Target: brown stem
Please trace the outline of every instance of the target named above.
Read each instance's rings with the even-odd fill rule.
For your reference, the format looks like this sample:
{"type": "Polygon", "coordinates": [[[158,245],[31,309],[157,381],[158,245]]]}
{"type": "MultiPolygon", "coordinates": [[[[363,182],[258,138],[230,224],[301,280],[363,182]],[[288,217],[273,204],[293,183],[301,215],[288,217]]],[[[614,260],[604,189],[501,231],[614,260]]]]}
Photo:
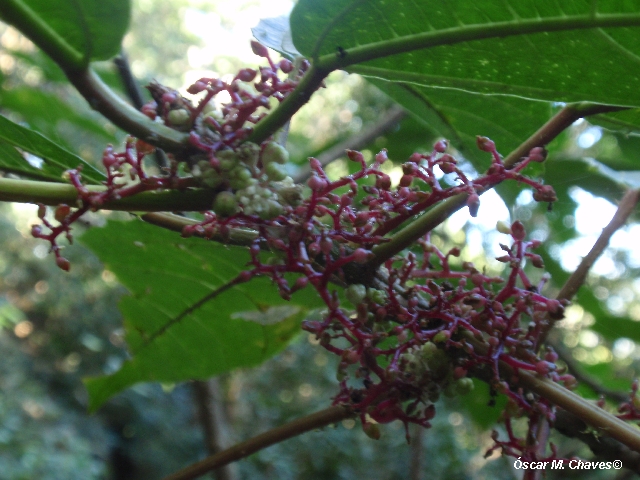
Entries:
{"type": "Polygon", "coordinates": [[[188,135],[177,131],[153,121],[124,101],[106,85],[102,81],[96,73],[90,69],[79,71],[69,70],[65,72],[69,80],[78,91],[87,101],[91,107],[99,112],[121,129],[130,134],[162,149],[169,152],[176,153],[184,152],[188,147],[188,135]]]}
{"type": "MultiPolygon", "coordinates": [[[[227,443],[225,439],[226,435],[226,424],[220,385],[218,379],[214,378],[206,381],[195,380],[192,384],[194,400],[197,410],[199,422],[202,428],[208,453],[214,455],[223,450],[227,443]]],[[[214,476],[216,480],[234,480],[236,476],[230,465],[226,465],[214,471],[214,476]]]]}
{"type": "Polygon", "coordinates": [[[414,425],[412,434],[411,435],[410,456],[411,454],[409,480],[423,480],[424,477],[423,472],[423,463],[422,461],[423,453],[424,427],[418,425],[414,425]]]}
{"type": "Polygon", "coordinates": [[[167,477],[163,480],[190,480],[198,477],[214,469],[246,457],[262,449],[306,432],[332,424],[351,417],[355,414],[343,406],[333,406],[307,416],[300,418],[256,436],[244,442],[238,444],[228,449],[194,464],[167,477]]]}
{"type": "MultiPolygon", "coordinates": [[[[397,106],[392,108],[382,116],[382,120],[361,132],[357,135],[350,137],[344,141],[327,150],[317,157],[323,167],[337,159],[345,155],[345,151],[349,149],[358,150],[366,146],[382,134],[396,125],[407,115],[403,108],[397,106]]],[[[295,183],[302,183],[306,181],[311,174],[311,169],[308,164],[301,168],[293,178],[295,183]]]]}
{"type": "MultiPolygon", "coordinates": [[[[549,400],[553,404],[576,416],[603,435],[611,437],[620,442],[630,449],[640,453],[640,430],[635,426],[620,419],[560,385],[545,377],[523,370],[516,370],[501,360],[499,366],[501,378],[510,381],[515,378],[519,386],[549,400]]],[[[477,354],[484,355],[488,352],[489,347],[486,342],[476,340],[471,332],[464,332],[465,340],[472,344],[477,354]]],[[[485,381],[491,381],[491,372],[486,369],[478,369],[473,371],[473,375],[485,381]]]]}
{"type": "Polygon", "coordinates": [[[518,383],[533,392],[545,398],[554,404],[580,418],[587,424],[601,432],[601,434],[614,438],[636,452],[640,452],[640,430],[635,426],[621,420],[590,402],[546,378],[531,373],[527,371],[519,370],[518,375],[518,383]]]}
{"type": "MultiPolygon", "coordinates": [[[[182,233],[184,226],[194,225],[198,224],[198,221],[185,217],[166,212],[164,213],[148,213],[141,215],[141,219],[148,223],[170,230],[182,233]]],[[[243,246],[248,246],[252,245],[257,236],[257,232],[251,230],[238,228],[229,230],[229,235],[224,237],[218,233],[210,237],[206,237],[211,240],[230,245],[243,246]]]]}
{"type": "Polygon", "coordinates": [[[585,256],[576,270],[567,281],[558,294],[557,299],[562,300],[569,300],[573,297],[584,282],[589,271],[597,259],[608,245],[613,234],[624,225],[640,200],[640,190],[629,190],[624,196],[620,202],[618,208],[609,224],[605,227],[589,253],[585,256]]]}
{"type": "MultiPolygon", "coordinates": [[[[121,80],[129,98],[134,107],[138,110],[141,110],[144,104],[144,101],[141,88],[136,80],[130,67],[130,63],[127,56],[122,49],[120,55],[114,58],[113,62],[117,69],[121,80]]],[[[161,148],[156,148],[154,155],[156,163],[160,168],[167,167],[169,163],[167,156],[161,148]]]]}
{"type": "MultiPolygon", "coordinates": [[[[557,296],[557,300],[571,300],[586,279],[588,272],[607,246],[613,234],[624,225],[640,200],[640,190],[629,190],[620,202],[618,208],[609,224],[605,227],[590,251],[582,260],[579,266],[566,282],[557,296]]],[[[549,332],[553,327],[557,320],[550,318],[547,324],[542,330],[540,337],[539,344],[543,344],[549,332]]]]}
{"type": "MultiPolygon", "coordinates": [[[[373,256],[368,264],[374,268],[411,245],[416,241],[466,205],[467,194],[459,194],[437,205],[392,236],[388,242],[376,246],[373,250],[373,256]]],[[[626,107],[618,107],[582,102],[584,103],[569,104],[564,107],[537,131],[503,160],[508,169],[512,167],[524,157],[528,155],[532,148],[546,145],[578,119],[586,116],[627,109],[626,107]]],[[[477,193],[481,194],[498,184],[496,183],[477,193]]]]}
{"type": "Polygon", "coordinates": [[[588,446],[597,457],[607,461],[612,461],[617,460],[621,461],[624,468],[633,472],[640,473],[640,453],[632,450],[626,447],[619,442],[604,435],[600,435],[589,429],[587,424],[577,416],[565,411],[559,411],[556,416],[554,427],[557,431],[566,436],[572,438],[576,438],[588,446]]]}

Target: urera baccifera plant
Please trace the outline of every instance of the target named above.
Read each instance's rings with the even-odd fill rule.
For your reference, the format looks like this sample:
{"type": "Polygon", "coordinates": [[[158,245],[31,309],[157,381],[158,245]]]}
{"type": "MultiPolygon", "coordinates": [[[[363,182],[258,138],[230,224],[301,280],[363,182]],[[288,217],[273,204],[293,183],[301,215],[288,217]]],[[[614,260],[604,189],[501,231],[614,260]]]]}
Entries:
{"type": "MultiPolygon", "coordinates": [[[[530,188],[534,200],[552,206],[557,199],[553,187],[527,175],[528,166],[546,161],[548,144],[579,118],[623,110],[618,106],[583,102],[568,104],[505,158],[491,139],[477,135],[475,145],[490,166],[474,179],[459,163],[460,154],[443,137],[427,152],[417,152],[402,161],[384,149],[370,157],[352,148],[345,151],[354,173],[333,179],[318,159],[309,158],[310,176],[302,183],[293,182],[287,148],[277,142],[275,134],[320,86],[330,71],[391,54],[370,46],[321,54],[319,45],[308,60],[273,60],[267,47],[252,41],[252,51],[267,63],[258,70],[243,68],[228,81],[202,77],[187,89],[191,98],[156,82],[147,87],[153,99],[138,111],[124,109],[74,56],[36,38],[60,64],[72,83],[92,104],[129,133],[123,152],[109,145],[101,156],[105,175],[101,186],[90,185],[81,166],[64,173],[72,192],[33,195],[41,222],[31,228],[32,236],[49,242],[57,265],[64,270],[72,268],[59,243],[61,236],[72,242],[72,226],[88,211],[115,208],[138,212],[169,191],[176,203],[164,203],[161,211],[195,212],[190,215],[146,214],[144,220],[180,232],[182,236],[239,244],[249,249],[250,263],[223,287],[230,288],[267,276],[285,301],[297,291],[313,290],[324,307],[302,323],[302,329],[312,335],[322,348],[338,357],[337,388],[331,408],[258,436],[171,476],[173,480],[191,478],[290,436],[349,417],[358,417],[367,436],[379,438],[382,424],[398,420],[404,424],[408,441],[410,424],[430,428],[439,398],[469,394],[478,379],[488,383],[493,397],[501,395],[508,399],[502,417],[505,433],[494,432],[490,452],[498,451],[528,464],[567,461],[549,441],[548,429],[569,414],[631,449],[640,450],[640,435],[636,427],[624,422],[639,420],[637,382],[616,416],[570,392],[578,383],[545,340],[584,278],[594,258],[586,261],[556,298],[548,298],[539,241],[528,239],[523,222],[499,223],[496,228],[504,237],[498,261],[505,265],[506,277],[496,277],[460,258],[461,247],[442,249],[433,239],[433,229],[459,209],[466,208],[471,216],[477,215],[483,193],[504,181],[530,188]],[[158,173],[151,173],[144,160],[160,148],[167,151],[170,163],[158,173]],[[402,173],[394,183],[385,164],[390,161],[401,164],[402,173]],[[533,281],[527,264],[542,272],[533,281]],[[514,426],[516,421],[527,426],[522,436],[514,426]]],[[[605,240],[623,223],[637,201],[637,191],[624,199],[605,240]]],[[[396,48],[409,52],[417,41],[431,42],[430,37],[414,37],[396,48]]],[[[594,15],[579,21],[596,23],[616,20],[594,15]]],[[[504,27],[495,36],[517,35],[521,25],[512,32],[504,27]]]]}
{"type": "MultiPolygon", "coordinates": [[[[439,398],[468,394],[474,387],[472,376],[485,379],[494,393],[508,397],[504,420],[509,439],[502,441],[496,433],[493,449],[528,462],[563,461],[552,446],[550,451],[513,433],[512,418],[528,417],[530,438],[541,422],[554,423],[557,408],[553,401],[520,385],[518,376],[525,371],[571,390],[576,384],[575,378],[557,365],[557,353],[542,345],[550,323],[562,317],[566,300],[547,298],[543,292],[548,275],[534,284],[523,270],[526,262],[543,269],[542,258],[534,252],[540,242],[527,240],[523,223],[499,224],[496,228],[508,238],[498,259],[509,267],[507,279],[490,276],[466,262],[453,269],[450,261],[461,254],[458,247],[442,252],[431,241],[427,230],[408,248],[391,251],[378,249],[395,243],[388,235],[412,218],[451,198],[462,198],[471,216],[478,214],[481,193],[502,181],[514,181],[531,187],[535,200],[551,204],[556,200],[553,188],[525,176],[523,172],[531,162],[544,162],[546,150],[538,145],[508,165],[489,138],[477,137],[477,147],[490,158],[490,168],[475,180],[462,171],[444,139],[436,142],[430,153],[415,153],[401,165],[403,174],[396,186],[381,167],[389,160],[387,150],[380,151],[369,165],[361,152],[347,150],[347,157],[358,166],[356,173],[331,181],[318,160],[310,158],[311,175],[305,185],[296,185],[286,171],[288,151],[270,138],[258,144],[246,140],[272,97],[281,102],[305,73],[306,65],[287,80],[279,80],[278,69],[290,74],[294,66],[285,60],[275,65],[265,48],[254,43],[254,51],[268,60],[269,66],[261,69],[257,83],[247,86],[259,75],[254,70],[242,69],[229,84],[215,79],[201,79],[188,89],[192,93],[207,92],[196,106],[176,92],[156,84],[149,87],[156,101],[143,107],[145,114],[189,135],[190,150],[188,157],[171,156],[171,166],[160,176],[146,175],[143,159],[154,147],[130,137],[122,154],[108,146],[101,159],[107,175],[101,192],[90,191],[83,183],[80,169],[66,172],[77,191],[77,206],[59,205],[54,210],[55,223],[47,219],[45,205],[38,207],[42,225],[33,225],[32,235],[49,241],[59,267],[68,271],[70,262],[61,255],[57,239],[62,233],[71,241],[71,225],[88,210],[97,210],[108,202],[151,191],[205,188],[212,192],[211,208],[200,219],[183,225],[181,235],[225,239],[235,230],[244,229],[256,232],[249,246],[252,261],[232,284],[247,282],[257,276],[268,276],[285,300],[299,289],[313,288],[326,306],[318,319],[303,322],[302,329],[314,334],[322,347],[340,358],[337,374],[339,389],[332,402],[360,418],[364,431],[374,439],[380,436],[379,424],[395,421],[429,427],[439,398]],[[210,103],[220,91],[230,94],[231,102],[215,109],[210,103]],[[505,377],[503,365],[513,372],[505,377]],[[264,250],[273,254],[265,261],[264,250]]],[[[624,418],[635,419],[635,400],[623,406],[624,418]]]]}

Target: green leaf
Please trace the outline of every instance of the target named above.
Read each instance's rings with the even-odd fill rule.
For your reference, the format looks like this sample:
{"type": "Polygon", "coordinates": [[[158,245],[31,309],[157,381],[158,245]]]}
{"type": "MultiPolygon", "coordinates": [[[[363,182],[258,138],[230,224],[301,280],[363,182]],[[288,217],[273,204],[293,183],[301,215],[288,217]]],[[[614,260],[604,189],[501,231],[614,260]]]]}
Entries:
{"type": "Polygon", "coordinates": [[[96,141],[105,145],[109,143],[115,143],[119,140],[113,133],[108,131],[107,124],[102,116],[86,107],[84,103],[78,105],[71,102],[62,100],[58,94],[26,87],[19,87],[0,92],[0,103],[3,109],[11,110],[19,114],[29,126],[52,138],[59,134],[60,122],[67,122],[73,125],[73,131],[87,133],[97,136],[96,141]],[[47,111],[43,112],[44,105],[47,111]]]}
{"type": "Polygon", "coordinates": [[[410,84],[454,89],[496,95],[513,95],[527,98],[566,102],[588,101],[621,105],[640,106],[640,90],[628,79],[640,77],[640,44],[637,40],[640,26],[640,2],[590,2],[582,0],[566,0],[562,2],[540,2],[535,0],[470,2],[465,0],[436,0],[428,2],[377,0],[299,0],[291,15],[292,41],[301,53],[314,59],[320,68],[344,68],[363,63],[370,75],[410,84]]]}
{"type": "Polygon", "coordinates": [[[491,163],[490,155],[479,150],[476,145],[476,135],[482,135],[492,139],[501,153],[506,155],[517,147],[552,115],[552,106],[547,102],[533,101],[514,97],[481,95],[465,92],[403,84],[396,84],[376,79],[370,79],[372,83],[399,103],[432,130],[452,143],[474,166],[479,171],[484,171],[491,163]]]}
{"type": "Polygon", "coordinates": [[[130,7],[130,0],[59,0],[55,2],[48,0],[3,0],[0,11],[0,18],[16,27],[65,69],[81,69],[86,67],[90,61],[110,59],[119,52],[121,41],[129,25],[130,7]]]}
{"type": "Polygon", "coordinates": [[[86,380],[90,396],[90,409],[95,410],[112,395],[137,382],[154,381],[173,382],[196,378],[204,379],[236,368],[258,365],[283,348],[299,330],[299,323],[308,309],[320,306],[320,302],[310,289],[296,293],[291,302],[284,301],[269,280],[261,277],[234,287],[199,305],[200,301],[247,269],[246,265],[250,258],[246,249],[231,247],[195,238],[184,239],[175,234],[138,221],[124,223],[111,221],[106,228],[89,230],[80,240],[94,251],[132,295],[121,300],[120,308],[125,318],[126,338],[133,356],[116,374],[86,380]]]}
{"type": "Polygon", "coordinates": [[[484,429],[488,429],[493,425],[498,422],[506,404],[506,396],[496,394],[492,397],[489,385],[486,383],[474,378],[474,389],[472,393],[459,397],[460,406],[472,419],[477,425],[484,429]]]}
{"type": "Polygon", "coordinates": [[[603,306],[601,301],[596,298],[592,290],[585,288],[581,288],[576,295],[576,302],[593,315],[596,320],[589,328],[603,336],[607,340],[614,341],[622,337],[628,338],[636,342],[640,342],[640,323],[629,318],[615,316],[608,312],[603,306]]]}
{"type": "Polygon", "coordinates": [[[62,174],[67,170],[82,166],[83,179],[88,183],[98,184],[104,179],[104,175],[81,158],[69,152],[50,140],[38,133],[14,123],[0,114],[0,145],[4,145],[0,151],[0,168],[15,173],[31,177],[60,181],[62,174]],[[42,167],[37,167],[32,165],[23,158],[18,162],[18,156],[23,157],[19,153],[10,151],[13,147],[36,156],[42,160],[42,167]]]}

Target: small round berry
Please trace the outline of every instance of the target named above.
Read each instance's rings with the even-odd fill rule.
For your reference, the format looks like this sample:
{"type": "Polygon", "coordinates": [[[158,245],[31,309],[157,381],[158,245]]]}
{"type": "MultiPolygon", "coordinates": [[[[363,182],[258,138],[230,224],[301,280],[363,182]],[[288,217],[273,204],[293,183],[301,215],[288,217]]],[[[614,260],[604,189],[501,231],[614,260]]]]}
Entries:
{"type": "Polygon", "coordinates": [[[434,150],[439,153],[443,153],[446,151],[448,144],[447,146],[447,141],[443,139],[438,141],[434,144],[434,150]]]}
{"type": "Polygon", "coordinates": [[[56,258],[56,265],[61,269],[68,272],[70,269],[70,264],[69,260],[63,257],[59,256],[57,257],[56,258]]]}
{"type": "Polygon", "coordinates": [[[495,144],[492,140],[487,137],[481,136],[477,136],[476,139],[476,143],[478,148],[483,151],[491,153],[495,151],[495,144]]]}
{"type": "Polygon", "coordinates": [[[71,210],[69,206],[65,204],[60,204],[55,210],[54,216],[57,221],[61,223],[62,223],[69,214],[71,210]]]}
{"type": "Polygon", "coordinates": [[[354,260],[356,263],[363,264],[367,262],[371,255],[371,251],[367,250],[363,248],[358,248],[353,252],[354,260]]]}
{"type": "Polygon", "coordinates": [[[546,159],[547,155],[547,150],[542,147],[535,147],[530,151],[529,156],[530,161],[537,162],[542,162],[546,159]]]}
{"type": "Polygon", "coordinates": [[[307,184],[313,191],[318,192],[322,191],[326,188],[328,184],[326,180],[322,178],[317,175],[312,175],[307,182],[307,184]]]}
{"type": "Polygon", "coordinates": [[[246,69],[241,69],[237,75],[236,76],[237,79],[244,82],[249,82],[253,81],[257,73],[257,71],[253,69],[249,68],[244,68],[246,69]]]}
{"type": "Polygon", "coordinates": [[[511,225],[512,237],[517,241],[522,241],[524,240],[526,236],[526,232],[524,228],[524,226],[520,221],[516,221],[511,225]]]}
{"type": "Polygon", "coordinates": [[[290,60],[286,59],[282,59],[279,63],[279,67],[282,72],[286,74],[290,73],[293,69],[293,64],[290,60]]]}

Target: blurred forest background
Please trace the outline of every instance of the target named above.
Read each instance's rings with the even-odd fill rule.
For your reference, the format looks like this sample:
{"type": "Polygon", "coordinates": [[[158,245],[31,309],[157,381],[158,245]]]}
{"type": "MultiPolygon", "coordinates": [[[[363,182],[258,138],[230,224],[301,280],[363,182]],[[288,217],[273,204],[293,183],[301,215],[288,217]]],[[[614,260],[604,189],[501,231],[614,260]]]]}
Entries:
{"type": "MultiPolygon", "coordinates": [[[[36,206],[0,204],[0,476],[7,480],[101,479],[126,480],[157,479],[208,454],[201,417],[203,383],[171,385],[143,384],[130,389],[112,399],[94,415],[87,415],[83,377],[114,372],[127,356],[117,302],[126,292],[90,252],[77,244],[65,251],[73,266],[70,273],[61,272],[47,254],[48,245],[30,238],[30,225],[36,222],[36,206]]],[[[440,400],[433,429],[423,432],[413,431],[413,444],[407,445],[401,423],[385,426],[380,441],[369,440],[353,420],[274,446],[232,466],[226,478],[331,479],[374,478],[448,479],[519,478],[510,461],[499,458],[482,458],[491,441],[486,429],[494,423],[500,408],[489,408],[487,387],[479,383],[472,397],[440,400]]],[[[551,212],[537,205],[529,192],[501,191],[512,202],[507,208],[497,195],[483,197],[479,218],[469,221],[466,210],[449,219],[433,237],[441,245],[465,245],[462,257],[497,273],[502,265],[493,261],[501,237],[494,232],[496,220],[522,220],[533,237],[545,241],[542,253],[556,290],[592,244],[613,213],[625,184],[639,186],[632,171],[640,149],[640,139],[615,135],[581,121],[550,147],[553,166],[544,173],[561,197],[551,212]],[[591,180],[589,191],[572,187],[570,175],[553,182],[562,167],[591,180]]],[[[143,85],[152,80],[181,89],[203,75],[229,75],[240,67],[258,65],[249,47],[250,29],[259,19],[287,13],[291,2],[134,0],[132,27],[124,44],[133,72],[143,85]]],[[[595,399],[601,392],[627,392],[638,366],[640,333],[640,250],[636,248],[640,225],[633,223],[618,232],[584,288],[551,340],[582,381],[581,393],[595,399]]],[[[327,406],[336,390],[335,361],[306,334],[301,334],[286,351],[255,370],[233,372],[206,386],[218,394],[224,445],[229,445],[297,417],[327,406]]],[[[108,143],[121,145],[125,135],[89,109],[84,100],[68,85],[61,71],[13,29],[0,25],[0,113],[40,132],[95,163],[108,143]]],[[[292,123],[288,147],[302,169],[307,158],[377,126],[390,114],[398,115],[391,100],[359,76],[335,72],[292,123]]],[[[406,115],[400,122],[376,134],[363,150],[368,157],[385,147],[398,165],[416,150],[429,150],[434,138],[426,125],[406,115]]],[[[582,443],[557,436],[562,455],[590,455],[582,443]]],[[[114,64],[104,62],[99,72],[110,85],[123,90],[114,64]]],[[[349,171],[347,162],[338,158],[327,170],[336,177],[349,171]]],[[[87,217],[84,228],[98,228],[109,214],[102,213],[87,217]]],[[[579,478],[611,478],[608,473],[581,473],[579,478]]],[[[392,178],[400,171],[389,166],[392,178]]]]}

